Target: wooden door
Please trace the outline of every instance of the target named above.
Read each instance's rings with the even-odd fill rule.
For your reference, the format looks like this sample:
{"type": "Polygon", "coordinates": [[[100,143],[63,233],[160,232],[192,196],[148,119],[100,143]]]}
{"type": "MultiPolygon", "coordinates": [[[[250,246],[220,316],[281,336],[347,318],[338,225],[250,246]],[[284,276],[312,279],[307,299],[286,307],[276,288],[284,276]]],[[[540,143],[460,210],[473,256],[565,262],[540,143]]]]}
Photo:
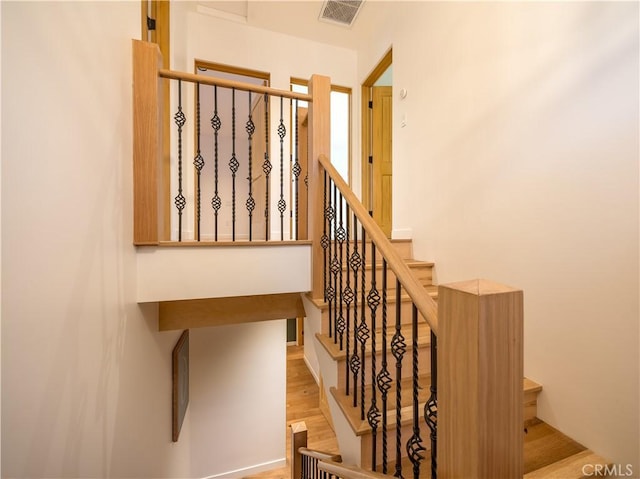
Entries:
{"type": "Polygon", "coordinates": [[[266,219],[265,215],[268,207],[266,203],[266,176],[262,168],[265,157],[266,147],[266,131],[265,104],[263,95],[258,95],[253,103],[252,110],[252,120],[255,126],[255,130],[252,136],[252,196],[255,201],[255,208],[252,214],[252,240],[267,239],[266,224],[266,219]]]}
{"type": "Polygon", "coordinates": [[[392,87],[387,86],[372,87],[372,182],[373,218],[387,236],[391,238],[392,222],[392,87]]]}

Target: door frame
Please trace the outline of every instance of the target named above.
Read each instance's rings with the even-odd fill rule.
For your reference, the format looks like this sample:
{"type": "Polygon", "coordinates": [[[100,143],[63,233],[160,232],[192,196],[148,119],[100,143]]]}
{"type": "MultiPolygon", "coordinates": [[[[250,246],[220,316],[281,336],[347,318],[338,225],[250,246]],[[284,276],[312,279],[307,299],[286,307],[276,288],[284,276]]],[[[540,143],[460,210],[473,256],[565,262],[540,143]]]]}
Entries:
{"type": "Polygon", "coordinates": [[[361,150],[361,190],[362,202],[369,212],[372,213],[373,202],[370,173],[369,158],[372,154],[372,124],[371,111],[369,105],[372,100],[371,95],[371,89],[379,78],[392,64],[392,48],[390,48],[361,85],[361,133],[362,137],[361,150]]]}

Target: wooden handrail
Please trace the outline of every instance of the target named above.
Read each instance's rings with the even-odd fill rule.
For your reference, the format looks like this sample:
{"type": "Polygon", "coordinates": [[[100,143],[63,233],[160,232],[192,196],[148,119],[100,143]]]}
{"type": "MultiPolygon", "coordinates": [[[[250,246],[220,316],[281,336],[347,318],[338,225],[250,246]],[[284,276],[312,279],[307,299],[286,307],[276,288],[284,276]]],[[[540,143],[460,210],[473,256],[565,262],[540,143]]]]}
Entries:
{"type": "Polygon", "coordinates": [[[381,254],[387,261],[388,267],[392,270],[419,311],[426,320],[433,332],[437,335],[437,305],[429,295],[423,286],[411,272],[409,268],[394,248],[386,236],[372,218],[368,212],[325,155],[319,155],[318,161],[332,179],[353,212],[357,216],[368,235],[370,240],[374,243],[381,254]]]}
{"type": "Polygon", "coordinates": [[[354,466],[349,466],[328,460],[325,460],[318,463],[318,469],[334,475],[342,479],[389,479],[391,476],[371,471],[364,470],[354,466]]]}
{"type": "Polygon", "coordinates": [[[332,461],[338,463],[342,462],[342,457],[338,454],[333,454],[315,450],[312,450],[305,447],[300,447],[298,450],[299,453],[306,456],[317,459],[320,461],[332,461]]]}
{"type": "Polygon", "coordinates": [[[281,90],[259,85],[219,78],[215,78],[191,73],[181,72],[161,68],[158,72],[159,77],[169,79],[181,80],[206,85],[218,86],[228,88],[233,88],[237,90],[247,91],[264,94],[265,93],[271,96],[276,96],[310,102],[312,102],[312,95],[285,90],[281,90]]]}

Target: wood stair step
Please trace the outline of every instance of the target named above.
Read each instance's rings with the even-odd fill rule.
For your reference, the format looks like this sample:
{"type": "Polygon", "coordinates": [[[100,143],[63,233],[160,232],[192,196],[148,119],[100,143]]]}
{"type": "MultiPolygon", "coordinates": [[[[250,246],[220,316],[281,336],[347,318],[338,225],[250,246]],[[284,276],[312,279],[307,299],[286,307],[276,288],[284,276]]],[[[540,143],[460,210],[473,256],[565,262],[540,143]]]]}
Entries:
{"type": "Polygon", "coordinates": [[[611,466],[610,462],[589,450],[585,450],[544,467],[525,474],[524,479],[579,479],[591,477],[612,477],[606,471],[606,466],[611,466]],[[597,466],[601,472],[596,473],[597,466]]]}

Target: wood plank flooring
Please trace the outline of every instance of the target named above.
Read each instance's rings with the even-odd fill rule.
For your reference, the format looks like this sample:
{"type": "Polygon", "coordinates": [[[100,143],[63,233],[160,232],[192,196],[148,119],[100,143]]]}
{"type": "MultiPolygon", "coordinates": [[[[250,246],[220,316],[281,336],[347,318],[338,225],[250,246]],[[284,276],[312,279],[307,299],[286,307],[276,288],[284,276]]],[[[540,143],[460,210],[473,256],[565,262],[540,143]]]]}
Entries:
{"type": "Polygon", "coordinates": [[[337,441],[333,431],[319,408],[319,388],[304,361],[304,346],[287,346],[287,394],[286,425],[283,425],[283,433],[286,437],[287,466],[247,477],[244,479],[290,479],[290,423],[305,421],[308,431],[308,448],[334,454],[339,454],[337,441]]]}

